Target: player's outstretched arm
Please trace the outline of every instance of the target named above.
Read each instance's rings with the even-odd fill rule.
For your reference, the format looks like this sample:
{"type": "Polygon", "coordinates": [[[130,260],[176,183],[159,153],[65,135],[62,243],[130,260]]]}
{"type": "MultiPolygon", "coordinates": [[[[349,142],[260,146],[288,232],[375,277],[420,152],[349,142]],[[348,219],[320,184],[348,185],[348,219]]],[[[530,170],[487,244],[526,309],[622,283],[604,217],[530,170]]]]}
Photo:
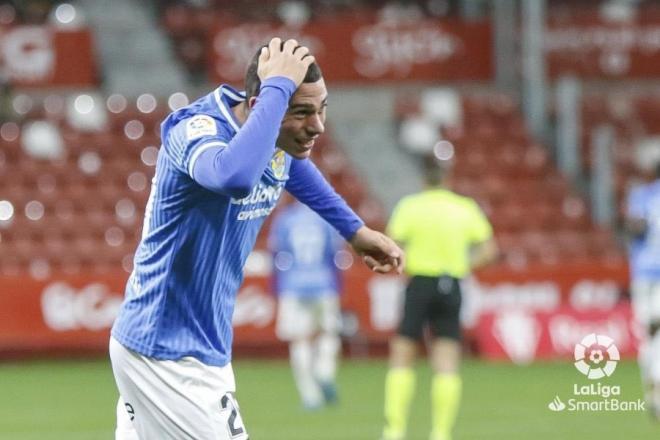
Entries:
{"type": "Polygon", "coordinates": [[[403,251],[392,239],[381,233],[364,226],[362,226],[349,241],[355,251],[362,256],[365,263],[374,271],[380,273],[386,273],[395,270],[399,273],[402,273],[405,263],[405,256],[403,251]]]}
{"type": "Polygon", "coordinates": [[[316,212],[336,229],[352,246],[357,253],[362,256],[366,264],[373,270],[380,273],[385,273],[395,269],[400,273],[403,269],[404,261],[404,253],[393,240],[381,233],[364,226],[363,222],[329,184],[315,166],[309,159],[293,161],[290,170],[290,178],[287,182],[286,187],[287,191],[316,212]]]}

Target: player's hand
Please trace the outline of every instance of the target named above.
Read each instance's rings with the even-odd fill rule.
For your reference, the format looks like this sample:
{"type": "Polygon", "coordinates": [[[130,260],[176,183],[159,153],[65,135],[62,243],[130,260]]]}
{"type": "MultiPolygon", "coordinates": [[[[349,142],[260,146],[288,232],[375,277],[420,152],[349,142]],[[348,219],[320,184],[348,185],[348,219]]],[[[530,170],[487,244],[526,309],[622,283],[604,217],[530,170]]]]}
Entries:
{"type": "Polygon", "coordinates": [[[306,74],[308,68],[315,60],[314,56],[309,55],[309,49],[304,46],[299,46],[298,42],[293,39],[289,39],[282,46],[282,40],[276,37],[271,40],[267,47],[262,48],[258,62],[258,75],[262,82],[270,77],[281,76],[289,78],[298,86],[302,83],[306,74]]]}
{"type": "Polygon", "coordinates": [[[399,273],[402,273],[405,262],[405,258],[403,250],[391,239],[382,233],[375,231],[363,225],[356,233],[350,241],[350,243],[355,251],[362,256],[365,263],[372,270],[379,273],[387,273],[394,269],[399,273]]]}

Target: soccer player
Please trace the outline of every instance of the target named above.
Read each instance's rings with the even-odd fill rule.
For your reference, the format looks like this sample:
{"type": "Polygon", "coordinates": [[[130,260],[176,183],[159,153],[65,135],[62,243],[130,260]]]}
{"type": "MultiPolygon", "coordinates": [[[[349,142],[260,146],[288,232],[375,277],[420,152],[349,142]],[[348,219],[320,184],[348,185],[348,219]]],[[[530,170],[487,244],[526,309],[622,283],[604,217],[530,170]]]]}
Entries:
{"type": "Polygon", "coordinates": [[[461,380],[459,376],[460,350],[460,333],[459,314],[461,302],[460,282],[469,272],[494,260],[498,250],[492,236],[492,229],[486,217],[472,199],[458,195],[445,188],[444,184],[450,162],[430,157],[424,161],[426,188],[422,192],[405,197],[396,206],[388,225],[388,235],[402,244],[407,256],[406,274],[411,276],[405,294],[403,315],[397,333],[390,342],[390,365],[385,382],[385,392],[383,440],[400,440],[405,437],[409,410],[415,387],[414,360],[426,326],[430,327],[432,338],[429,349],[431,366],[434,374],[431,387],[432,425],[431,440],[449,440],[457,413],[461,390],[461,380]]]}
{"type": "Polygon", "coordinates": [[[646,398],[651,415],[656,419],[660,418],[660,243],[660,158],[656,156],[647,158],[643,154],[644,162],[640,168],[646,180],[646,183],[633,187],[628,195],[625,223],[626,229],[630,237],[629,252],[631,279],[631,292],[634,318],[641,331],[638,357],[643,384],[645,388],[646,398]]]}
{"type": "Polygon", "coordinates": [[[319,409],[325,404],[335,403],[337,397],[335,380],[340,342],[339,334],[341,321],[339,298],[340,281],[335,259],[336,254],[343,249],[343,241],[334,229],[317,214],[301,202],[292,202],[276,215],[270,232],[269,246],[273,255],[275,272],[274,283],[278,298],[277,334],[280,339],[289,342],[290,362],[298,391],[304,407],[309,410],[319,409]]]}
{"type": "Polygon", "coordinates": [[[262,224],[284,189],[313,209],[338,230],[373,271],[384,272],[401,268],[403,253],[391,239],[367,227],[326,182],[308,157],[316,139],[324,130],[327,93],[320,69],[306,47],[293,40],[274,38],[254,56],[246,74],[244,94],[224,85],[189,105],[170,114],[162,123],[162,140],[150,197],[146,208],[142,238],[135,255],[135,267],[127,283],[124,301],[112,330],[110,354],[115,380],[120,393],[116,439],[248,439],[234,394],[235,384],[231,363],[232,326],[231,321],[237,290],[242,280],[242,270],[262,224]]]}

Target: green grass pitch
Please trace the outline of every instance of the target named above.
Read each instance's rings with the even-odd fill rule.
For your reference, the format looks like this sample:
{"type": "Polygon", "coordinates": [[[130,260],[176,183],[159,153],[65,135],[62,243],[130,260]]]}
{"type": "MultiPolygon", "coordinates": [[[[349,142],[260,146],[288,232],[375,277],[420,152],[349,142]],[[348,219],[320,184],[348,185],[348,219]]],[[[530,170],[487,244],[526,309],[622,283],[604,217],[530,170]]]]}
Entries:
{"type": "MultiPolygon", "coordinates": [[[[551,412],[547,405],[557,394],[565,403],[573,392],[573,384],[588,384],[570,363],[540,363],[527,367],[471,360],[463,366],[464,394],[454,440],[488,439],[519,440],[567,439],[586,440],[660,438],[660,426],[652,422],[647,414],[638,412],[551,412]]],[[[382,389],[386,366],[382,360],[344,360],[339,377],[340,405],[314,413],[306,413],[300,407],[287,363],[282,360],[239,360],[234,363],[242,414],[252,440],[378,440],[382,422],[382,389]]],[[[83,440],[112,439],[116,393],[108,361],[93,361],[0,362],[0,440],[83,440]]],[[[409,440],[427,440],[430,425],[429,400],[430,370],[420,361],[418,369],[417,395],[413,403],[409,440]]],[[[621,362],[614,374],[602,383],[621,386],[621,400],[635,400],[641,397],[637,368],[633,362],[621,362]]]]}

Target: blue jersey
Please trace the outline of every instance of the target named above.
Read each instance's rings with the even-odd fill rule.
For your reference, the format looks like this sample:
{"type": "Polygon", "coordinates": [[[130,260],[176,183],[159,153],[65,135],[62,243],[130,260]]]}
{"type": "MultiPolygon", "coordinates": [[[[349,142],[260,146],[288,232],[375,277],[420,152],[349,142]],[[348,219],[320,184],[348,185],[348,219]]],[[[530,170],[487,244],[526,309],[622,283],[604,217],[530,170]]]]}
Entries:
{"type": "Polygon", "coordinates": [[[244,95],[224,85],[188,106],[170,114],[162,124],[161,136],[163,143],[159,153],[150,196],[146,207],[142,238],[135,255],[133,271],[127,284],[124,300],[111,334],[125,346],[144,355],[160,359],[178,359],[185,356],[192,356],[209,365],[223,366],[230,361],[233,332],[231,324],[236,294],[243,277],[242,268],[252,248],[265,217],[271,212],[284,189],[311,206],[347,238],[361,226],[361,221],[334,192],[309,160],[295,160],[274,145],[295,84],[286,78],[270,78],[262,84],[258,101],[244,125],[240,126],[231,109],[244,99],[244,95]]]}
{"type": "Polygon", "coordinates": [[[290,294],[299,296],[310,297],[332,293],[336,294],[339,290],[338,268],[335,263],[335,254],[343,248],[341,239],[334,229],[317,214],[303,204],[293,203],[278,213],[274,220],[269,237],[269,246],[274,257],[275,287],[278,294],[290,294]]]}
{"type": "Polygon", "coordinates": [[[634,279],[660,280],[660,180],[656,182],[634,188],[629,195],[627,205],[627,214],[629,218],[645,219],[647,226],[646,233],[641,237],[634,238],[630,244],[630,264],[631,274],[634,279]]]}

